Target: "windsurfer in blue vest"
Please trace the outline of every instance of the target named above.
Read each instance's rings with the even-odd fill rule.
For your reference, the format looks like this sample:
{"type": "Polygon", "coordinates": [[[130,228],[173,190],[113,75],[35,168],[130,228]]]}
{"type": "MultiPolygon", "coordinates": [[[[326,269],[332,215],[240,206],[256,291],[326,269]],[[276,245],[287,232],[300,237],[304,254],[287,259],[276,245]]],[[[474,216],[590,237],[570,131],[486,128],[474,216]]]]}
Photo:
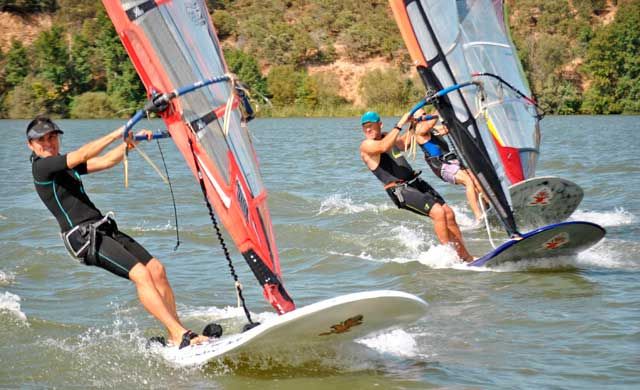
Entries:
{"type": "Polygon", "coordinates": [[[480,186],[472,172],[462,165],[455,153],[451,151],[447,142],[443,137],[449,132],[446,126],[440,126],[437,130],[433,127],[437,124],[437,117],[433,119],[428,119],[434,115],[428,115],[422,108],[414,114],[412,121],[411,128],[415,133],[417,143],[423,151],[426,162],[436,176],[446,182],[454,185],[459,184],[465,187],[468,202],[475,217],[476,221],[480,221],[483,216],[479,203],[479,194],[482,193],[480,186]]]}
{"type": "MultiPolygon", "coordinates": [[[[100,155],[107,146],[123,138],[123,127],[65,154],[60,154],[60,140],[63,132],[49,117],[39,116],[29,123],[26,130],[27,144],[31,150],[32,170],[35,188],[40,198],[57,220],[65,246],[73,258],[83,264],[97,266],[134,283],[140,300],[145,309],[167,328],[169,342],[182,347],[208,339],[185,328],[181,323],[177,314],[174,294],[167,278],[163,264],[132,238],[118,230],[116,223],[109,215],[105,216],[97,209],[86,193],[80,176],[108,169],[122,161],[126,150],[133,147],[135,142],[124,142],[110,151],[100,155]]],[[[152,133],[146,129],[140,133],[150,137],[152,133]]]]}
{"type": "Polygon", "coordinates": [[[402,153],[408,132],[401,136],[402,127],[410,120],[410,113],[405,114],[394,128],[388,133],[382,133],[382,123],[380,117],[377,113],[370,111],[361,116],[361,123],[365,138],[360,145],[360,156],[367,167],[383,184],[386,191],[394,203],[398,207],[432,219],[437,238],[443,244],[452,244],[460,258],[467,263],[474,259],[468,252],[464,244],[460,230],[457,224],[453,210],[447,205],[442,197],[426,182],[422,180],[409,164],[402,153]]]}

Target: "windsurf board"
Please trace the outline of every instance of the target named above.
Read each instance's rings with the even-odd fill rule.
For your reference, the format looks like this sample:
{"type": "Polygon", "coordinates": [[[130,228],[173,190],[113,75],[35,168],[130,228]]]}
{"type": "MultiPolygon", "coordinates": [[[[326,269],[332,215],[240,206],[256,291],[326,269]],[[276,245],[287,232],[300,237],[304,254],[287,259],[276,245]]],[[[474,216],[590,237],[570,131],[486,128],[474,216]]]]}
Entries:
{"type": "Polygon", "coordinates": [[[380,332],[386,329],[405,326],[419,319],[426,313],[427,303],[417,296],[403,292],[387,290],[379,290],[348,294],[311,304],[268,320],[257,326],[242,333],[228,335],[199,344],[180,349],[175,346],[160,347],[162,356],[171,363],[178,366],[195,366],[202,365],[213,359],[232,356],[251,351],[262,352],[276,349],[282,345],[286,345],[288,350],[295,349],[296,342],[302,345],[317,345],[330,346],[352,341],[363,336],[380,332]]]}
{"type": "Polygon", "coordinates": [[[606,233],[605,229],[596,224],[588,222],[575,222],[571,221],[542,227],[525,234],[519,239],[512,239],[504,243],[484,256],[470,263],[469,266],[483,267],[494,267],[505,263],[544,258],[549,258],[574,255],[594,245],[602,239],[606,233]]]}

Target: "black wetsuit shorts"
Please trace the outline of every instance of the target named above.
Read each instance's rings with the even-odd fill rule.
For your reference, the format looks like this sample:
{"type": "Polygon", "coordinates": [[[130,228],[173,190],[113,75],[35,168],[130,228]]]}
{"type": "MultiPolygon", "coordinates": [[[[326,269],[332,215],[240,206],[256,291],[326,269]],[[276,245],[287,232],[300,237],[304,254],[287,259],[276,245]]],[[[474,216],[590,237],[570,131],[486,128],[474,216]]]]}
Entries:
{"type": "Polygon", "coordinates": [[[110,219],[98,227],[95,236],[95,254],[85,256],[84,263],[90,265],[97,266],[125,279],[129,279],[129,273],[134,266],[138,263],[147,264],[153,257],[145,248],[128,235],[118,230],[117,226],[114,220],[110,219]]]}
{"type": "Polygon", "coordinates": [[[409,184],[401,184],[386,190],[392,200],[397,207],[408,210],[420,215],[428,216],[433,206],[437,204],[444,205],[445,201],[436,190],[431,187],[428,183],[417,177],[414,181],[409,184]]]}

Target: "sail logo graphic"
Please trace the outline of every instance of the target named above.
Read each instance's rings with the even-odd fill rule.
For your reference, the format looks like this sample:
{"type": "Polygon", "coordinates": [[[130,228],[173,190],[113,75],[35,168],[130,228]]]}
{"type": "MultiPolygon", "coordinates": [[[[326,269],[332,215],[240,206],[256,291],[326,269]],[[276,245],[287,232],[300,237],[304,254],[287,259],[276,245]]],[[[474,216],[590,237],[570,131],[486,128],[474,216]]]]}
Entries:
{"type": "Polygon", "coordinates": [[[198,2],[194,1],[186,2],[185,6],[187,14],[196,25],[205,25],[204,13],[198,2]]]}
{"type": "Polygon", "coordinates": [[[134,18],[137,19],[143,15],[144,13],[144,12],[140,7],[136,6],[132,11],[134,18]]]}
{"type": "Polygon", "coordinates": [[[545,206],[549,204],[553,197],[552,192],[548,187],[543,187],[535,193],[530,197],[528,205],[531,206],[545,206]]]}
{"type": "Polygon", "coordinates": [[[332,325],[330,331],[318,334],[320,336],[325,336],[333,334],[339,334],[347,332],[353,327],[361,325],[363,322],[363,315],[358,315],[348,318],[347,320],[343,321],[338,324],[332,325]]]}
{"type": "Polygon", "coordinates": [[[553,250],[557,249],[561,247],[569,242],[569,237],[568,233],[564,232],[555,236],[543,244],[543,248],[546,250],[553,250]]]}

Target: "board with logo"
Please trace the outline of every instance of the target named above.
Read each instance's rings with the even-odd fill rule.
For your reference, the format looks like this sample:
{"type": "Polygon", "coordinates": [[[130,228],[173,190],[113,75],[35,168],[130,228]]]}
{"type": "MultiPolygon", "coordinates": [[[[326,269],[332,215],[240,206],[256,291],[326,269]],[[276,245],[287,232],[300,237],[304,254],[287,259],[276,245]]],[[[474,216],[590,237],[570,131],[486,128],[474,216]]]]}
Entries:
{"type": "Polygon", "coordinates": [[[279,350],[285,349],[291,353],[304,347],[315,346],[326,348],[337,347],[369,334],[373,334],[389,329],[405,326],[419,319],[426,313],[427,303],[419,297],[403,292],[387,290],[377,290],[344,295],[305,306],[271,319],[243,333],[232,334],[197,345],[188,346],[182,349],[175,347],[159,347],[161,355],[171,363],[178,366],[195,366],[202,365],[216,358],[237,356],[243,354],[259,353],[277,354],[279,350]]]}
{"type": "Polygon", "coordinates": [[[525,234],[519,239],[511,239],[482,257],[472,262],[469,266],[495,267],[505,263],[526,260],[546,259],[564,256],[572,256],[594,245],[602,239],[606,233],[605,229],[598,225],[588,222],[565,222],[557,224],[541,227],[525,234]]]}
{"type": "Polygon", "coordinates": [[[580,186],[566,179],[556,177],[547,176],[543,177],[537,177],[522,181],[509,187],[512,208],[518,225],[523,226],[542,226],[561,222],[567,219],[577,208],[583,198],[584,194],[580,186]]]}

